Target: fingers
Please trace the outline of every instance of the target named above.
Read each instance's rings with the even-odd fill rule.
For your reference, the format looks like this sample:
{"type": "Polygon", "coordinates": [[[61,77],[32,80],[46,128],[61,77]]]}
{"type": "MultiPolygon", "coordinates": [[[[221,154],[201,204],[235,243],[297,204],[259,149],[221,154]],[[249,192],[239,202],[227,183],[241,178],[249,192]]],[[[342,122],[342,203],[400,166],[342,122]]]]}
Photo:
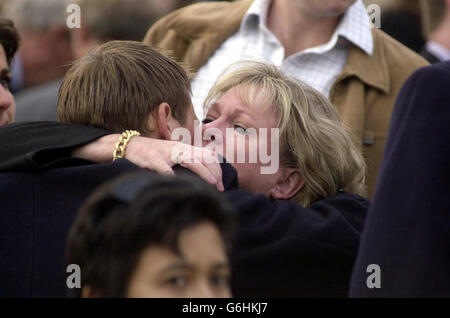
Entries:
{"type": "Polygon", "coordinates": [[[217,179],[214,176],[210,171],[210,170],[200,163],[182,162],[181,161],[180,165],[192,171],[201,177],[202,179],[211,184],[214,185],[217,183],[217,179]]]}
{"type": "Polygon", "coordinates": [[[175,173],[171,167],[163,160],[155,160],[153,161],[152,161],[147,169],[151,170],[164,175],[174,175],[175,173]]]}
{"type": "Polygon", "coordinates": [[[203,164],[209,171],[216,181],[216,183],[214,184],[219,191],[224,191],[224,188],[222,180],[222,171],[220,165],[217,163],[213,164],[203,164]]]}
{"type": "Polygon", "coordinates": [[[222,181],[222,170],[219,164],[217,163],[213,164],[204,164],[205,166],[210,172],[214,177],[216,181],[216,186],[219,191],[224,191],[224,187],[222,181]]]}
{"type": "Polygon", "coordinates": [[[219,191],[224,191],[224,187],[222,181],[222,170],[220,164],[216,155],[213,151],[209,153],[204,153],[204,158],[203,164],[211,173],[217,181],[216,186],[219,191]]]}
{"type": "Polygon", "coordinates": [[[215,186],[220,191],[224,191],[224,187],[222,181],[222,172],[219,161],[215,152],[209,149],[207,149],[170,141],[134,137],[128,146],[126,154],[127,159],[139,166],[156,172],[161,174],[170,175],[175,174],[171,167],[176,163],[194,172],[207,182],[215,186]]]}
{"type": "Polygon", "coordinates": [[[180,165],[192,171],[202,178],[203,180],[212,185],[216,186],[217,190],[221,191],[225,190],[224,189],[221,178],[221,173],[220,175],[220,179],[217,178],[206,165],[202,163],[188,162],[181,162],[180,165]]]}
{"type": "Polygon", "coordinates": [[[179,163],[183,163],[186,165],[181,165],[189,169],[196,169],[196,173],[198,174],[206,181],[216,186],[219,191],[224,191],[224,187],[222,181],[222,170],[217,156],[215,152],[211,150],[204,148],[190,146],[184,149],[183,154],[180,158],[179,163]],[[205,168],[210,172],[207,174],[204,168],[205,168]],[[217,182],[212,183],[214,177],[217,182]],[[200,175],[199,172],[204,174],[200,175]],[[203,166],[203,168],[198,166],[203,166]]]}

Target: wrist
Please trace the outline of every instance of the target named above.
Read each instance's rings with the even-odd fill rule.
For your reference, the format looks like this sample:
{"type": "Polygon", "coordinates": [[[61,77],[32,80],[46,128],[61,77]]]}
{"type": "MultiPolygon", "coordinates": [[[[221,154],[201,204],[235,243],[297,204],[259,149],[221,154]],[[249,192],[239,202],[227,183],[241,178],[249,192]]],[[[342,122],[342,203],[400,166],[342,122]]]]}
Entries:
{"type": "Polygon", "coordinates": [[[113,161],[117,160],[115,159],[125,158],[126,149],[128,144],[133,137],[140,136],[139,132],[135,130],[125,130],[121,135],[115,147],[113,154],[113,161]]]}
{"type": "Polygon", "coordinates": [[[85,159],[91,161],[99,163],[111,162],[113,159],[113,153],[116,145],[121,135],[119,134],[111,134],[99,138],[96,140],[86,145],[77,148],[71,153],[72,157],[85,159]]]}

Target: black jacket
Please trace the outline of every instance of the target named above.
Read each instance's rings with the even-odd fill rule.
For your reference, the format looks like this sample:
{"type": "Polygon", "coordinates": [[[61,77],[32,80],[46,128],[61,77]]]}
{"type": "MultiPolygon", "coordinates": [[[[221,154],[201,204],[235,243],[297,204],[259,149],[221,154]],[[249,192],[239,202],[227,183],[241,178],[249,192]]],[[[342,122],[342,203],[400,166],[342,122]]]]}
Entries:
{"type": "Polygon", "coordinates": [[[351,285],[351,296],[358,297],[450,297],[450,61],[423,68],[417,71],[408,79],[399,95],[392,118],[390,130],[376,192],[369,212],[351,285]],[[367,289],[366,281],[369,275],[366,267],[372,263],[380,266],[381,288],[367,289]]]}
{"type": "Polygon", "coordinates": [[[102,183],[123,173],[133,171],[140,168],[125,160],[121,162],[102,164],[87,164],[72,166],[66,161],[66,168],[58,168],[42,171],[6,172],[0,173],[0,192],[1,196],[0,219],[0,297],[63,297],[67,295],[65,288],[66,279],[65,247],[67,234],[77,209],[90,193],[102,183]]]}
{"type": "MultiPolygon", "coordinates": [[[[67,159],[72,149],[102,136],[111,133],[97,128],[48,122],[16,124],[0,128],[0,170],[17,172],[0,174],[0,192],[6,203],[1,209],[0,233],[7,242],[19,241],[20,250],[11,244],[6,244],[0,248],[0,255],[8,255],[1,261],[0,276],[9,283],[0,287],[0,296],[65,296],[65,268],[63,260],[64,241],[77,206],[88,193],[101,181],[122,172],[138,168],[125,160],[118,167],[114,164],[87,165],[81,160],[67,159]],[[27,275],[23,276],[14,268],[27,268],[27,275]],[[39,239],[39,233],[45,233],[45,239],[39,239]],[[33,197],[39,201],[29,201],[33,197]],[[27,235],[19,234],[26,230],[27,235]],[[16,204],[22,200],[22,205],[16,204]]],[[[349,281],[368,204],[367,200],[356,195],[341,192],[334,197],[316,202],[308,209],[289,201],[273,201],[262,195],[256,195],[237,189],[237,172],[227,163],[222,168],[226,194],[237,210],[240,223],[231,259],[232,265],[232,288],[235,296],[344,296],[348,294],[349,281]]]]}

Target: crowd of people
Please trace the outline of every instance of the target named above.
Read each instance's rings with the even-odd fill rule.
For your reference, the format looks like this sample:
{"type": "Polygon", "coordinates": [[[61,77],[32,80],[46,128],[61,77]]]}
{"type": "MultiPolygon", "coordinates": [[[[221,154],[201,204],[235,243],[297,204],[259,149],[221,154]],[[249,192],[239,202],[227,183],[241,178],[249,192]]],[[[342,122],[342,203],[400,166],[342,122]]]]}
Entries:
{"type": "MultiPolygon", "coordinates": [[[[448,148],[450,111],[450,0],[416,1],[416,11],[404,11],[402,1],[384,16],[392,24],[412,13],[424,31],[421,41],[406,42],[400,33],[392,34],[397,40],[371,24],[366,6],[370,1],[255,0],[179,2],[112,0],[80,0],[82,28],[69,29],[65,24],[67,0],[8,0],[1,2],[0,35],[1,86],[0,91],[0,279],[0,297],[270,297],[419,297],[450,296],[450,169],[448,148]],[[67,265],[79,266],[79,284],[67,284],[67,265]]],[[[373,1],[385,9],[388,1],[373,1]]]]}

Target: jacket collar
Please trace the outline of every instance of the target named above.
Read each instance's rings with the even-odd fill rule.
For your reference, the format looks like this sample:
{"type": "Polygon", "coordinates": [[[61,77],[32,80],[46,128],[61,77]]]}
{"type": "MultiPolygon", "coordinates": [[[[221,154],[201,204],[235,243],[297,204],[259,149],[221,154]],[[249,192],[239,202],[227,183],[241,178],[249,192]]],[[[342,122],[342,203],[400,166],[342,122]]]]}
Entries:
{"type": "Polygon", "coordinates": [[[339,77],[342,78],[353,76],[358,77],[361,81],[370,86],[377,88],[385,93],[389,93],[391,85],[390,78],[390,74],[387,63],[387,59],[383,41],[380,37],[380,31],[373,28],[372,33],[374,43],[372,56],[369,55],[356,46],[352,45],[349,51],[347,61],[339,77]]]}
{"type": "MultiPolygon", "coordinates": [[[[202,3],[202,6],[192,5],[190,14],[183,15],[179,15],[172,21],[171,26],[181,36],[188,41],[196,42],[187,53],[188,58],[194,71],[197,71],[208,59],[212,54],[226,39],[239,30],[243,18],[253,2],[253,0],[241,0],[230,3],[226,2],[222,3],[202,3]],[[223,6],[223,9],[217,10],[219,5],[223,6]],[[209,6],[212,10],[207,10],[209,6]],[[227,11],[225,16],[223,11],[227,11]]],[[[361,81],[370,86],[377,88],[386,93],[389,93],[391,85],[390,78],[383,41],[380,37],[381,31],[372,28],[373,44],[373,54],[371,56],[355,45],[351,45],[346,64],[338,78],[344,78],[354,76],[358,77],[361,81]]]]}
{"type": "Polygon", "coordinates": [[[239,28],[242,20],[246,12],[254,0],[241,0],[233,2],[213,2],[209,3],[205,2],[185,8],[186,15],[176,15],[175,19],[171,21],[171,27],[176,30],[178,34],[188,40],[194,41],[201,38],[214,36],[218,40],[225,41],[228,37],[236,32],[239,28]]]}
{"type": "Polygon", "coordinates": [[[251,6],[253,0],[240,0],[233,2],[212,2],[210,3],[204,2],[188,7],[184,9],[186,14],[174,15],[174,20],[168,21],[168,26],[176,31],[177,35],[181,37],[188,42],[196,43],[194,45],[190,45],[186,54],[186,59],[190,64],[195,73],[208,59],[213,53],[225,40],[238,31],[242,20],[249,7],[251,6]]]}

